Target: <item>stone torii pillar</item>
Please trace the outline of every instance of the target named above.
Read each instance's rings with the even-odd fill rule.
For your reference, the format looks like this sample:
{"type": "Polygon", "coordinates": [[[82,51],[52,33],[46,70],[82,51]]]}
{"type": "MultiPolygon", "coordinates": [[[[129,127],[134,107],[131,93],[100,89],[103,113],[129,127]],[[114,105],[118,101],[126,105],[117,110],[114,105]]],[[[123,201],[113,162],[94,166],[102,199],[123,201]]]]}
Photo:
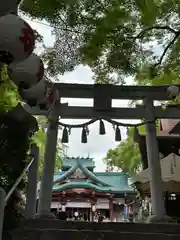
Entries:
{"type": "Polygon", "coordinates": [[[162,177],[161,172],[161,167],[160,163],[158,145],[156,137],[156,129],[154,109],[153,99],[147,98],[144,101],[145,107],[145,111],[146,121],[153,121],[151,122],[146,124],[146,133],[147,131],[146,138],[147,155],[148,159],[148,167],[151,193],[152,205],[152,211],[153,215],[149,218],[149,221],[153,222],[163,222],[170,221],[170,218],[166,216],[165,206],[164,199],[164,193],[162,177]]]}
{"type": "Polygon", "coordinates": [[[31,147],[31,154],[34,159],[34,161],[31,166],[28,173],[28,180],[27,193],[27,197],[25,213],[27,218],[30,219],[34,218],[35,214],[36,214],[37,190],[38,172],[39,154],[39,149],[36,144],[32,144],[31,147]]]}
{"type": "Polygon", "coordinates": [[[58,121],[59,117],[58,112],[59,103],[57,103],[52,111],[52,113],[48,122],[48,127],[46,135],[46,145],[44,159],[44,164],[42,177],[40,190],[40,194],[38,208],[38,213],[35,218],[55,218],[55,217],[51,212],[52,191],[53,183],[53,179],[56,160],[56,150],[58,131],[58,121]]]}

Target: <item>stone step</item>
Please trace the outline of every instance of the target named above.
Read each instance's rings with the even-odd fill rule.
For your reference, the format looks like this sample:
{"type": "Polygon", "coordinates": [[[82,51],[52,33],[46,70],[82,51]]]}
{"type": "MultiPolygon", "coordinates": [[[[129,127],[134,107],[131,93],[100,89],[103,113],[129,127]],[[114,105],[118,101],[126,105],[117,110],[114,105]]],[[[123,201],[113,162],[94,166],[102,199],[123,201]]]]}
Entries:
{"type": "Polygon", "coordinates": [[[161,240],[159,239],[168,240],[179,240],[180,238],[180,234],[167,234],[161,233],[133,232],[123,232],[106,230],[102,231],[96,230],[98,231],[88,230],[69,229],[49,230],[31,230],[26,229],[22,230],[15,230],[11,233],[12,235],[12,240],[61,240],[59,239],[66,240],[108,240],[112,239],[129,240],[136,240],[134,239],[143,240],[161,240]]]}
{"type": "Polygon", "coordinates": [[[104,229],[119,232],[136,232],[159,233],[176,234],[180,234],[180,225],[178,224],[171,224],[173,223],[165,224],[159,224],[131,223],[121,223],[105,222],[101,223],[91,222],[71,222],[56,220],[46,220],[39,219],[35,220],[29,220],[24,222],[22,226],[23,229],[49,229],[53,230],[63,229],[94,230],[94,231],[101,230],[103,231],[104,229]]]}

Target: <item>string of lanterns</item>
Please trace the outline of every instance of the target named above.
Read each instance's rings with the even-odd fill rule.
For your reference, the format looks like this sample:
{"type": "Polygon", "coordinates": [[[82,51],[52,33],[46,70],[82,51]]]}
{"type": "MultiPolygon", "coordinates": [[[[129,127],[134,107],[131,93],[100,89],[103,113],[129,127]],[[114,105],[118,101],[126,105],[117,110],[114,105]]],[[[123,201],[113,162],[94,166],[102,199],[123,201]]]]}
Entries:
{"type": "Polygon", "coordinates": [[[10,80],[17,86],[21,99],[27,103],[31,107],[36,107],[40,110],[47,110],[51,109],[54,102],[59,99],[58,92],[54,87],[49,87],[49,79],[45,75],[44,65],[42,60],[33,52],[35,48],[35,34],[31,26],[18,15],[18,4],[21,2],[18,0],[7,0],[1,2],[0,7],[0,62],[7,65],[7,70],[10,80]]]}
{"type": "Polygon", "coordinates": [[[80,128],[82,129],[81,138],[81,142],[83,143],[87,143],[87,139],[89,134],[89,131],[88,126],[96,122],[97,121],[99,121],[99,134],[101,135],[105,135],[106,133],[104,121],[111,123],[115,132],[115,141],[119,142],[120,141],[122,140],[120,128],[120,126],[127,127],[134,127],[134,139],[136,142],[139,138],[139,132],[138,127],[146,124],[156,122],[154,121],[145,121],[140,123],[134,124],[129,124],[118,122],[109,118],[105,117],[98,117],[100,118],[95,118],[90,120],[90,121],[80,124],[74,124],[74,125],[62,123],[63,122],[58,122],[58,123],[62,128],[63,126],[62,137],[62,143],[68,143],[69,141],[69,136],[71,133],[71,129],[74,128],[80,128]]]}

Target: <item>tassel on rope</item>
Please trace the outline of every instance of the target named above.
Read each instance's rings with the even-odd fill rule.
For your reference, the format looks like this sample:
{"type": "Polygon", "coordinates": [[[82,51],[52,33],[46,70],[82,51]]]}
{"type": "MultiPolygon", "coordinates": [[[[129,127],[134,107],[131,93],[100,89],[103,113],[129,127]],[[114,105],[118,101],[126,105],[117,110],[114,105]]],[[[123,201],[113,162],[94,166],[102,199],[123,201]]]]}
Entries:
{"type": "Polygon", "coordinates": [[[105,135],[106,134],[105,127],[103,120],[100,120],[99,129],[99,134],[101,135],[105,135]]]}
{"type": "Polygon", "coordinates": [[[121,132],[119,127],[117,126],[116,125],[115,136],[115,141],[119,142],[120,140],[121,142],[121,132]]]}
{"type": "Polygon", "coordinates": [[[85,128],[83,128],[82,131],[81,139],[81,143],[87,143],[87,133],[85,128]]]}
{"type": "Polygon", "coordinates": [[[133,138],[135,142],[138,142],[139,140],[139,135],[140,137],[139,131],[137,127],[134,128],[134,133],[133,138]]]}
{"type": "Polygon", "coordinates": [[[69,136],[67,128],[65,127],[63,130],[62,139],[62,143],[68,143],[69,141],[69,136]]]}

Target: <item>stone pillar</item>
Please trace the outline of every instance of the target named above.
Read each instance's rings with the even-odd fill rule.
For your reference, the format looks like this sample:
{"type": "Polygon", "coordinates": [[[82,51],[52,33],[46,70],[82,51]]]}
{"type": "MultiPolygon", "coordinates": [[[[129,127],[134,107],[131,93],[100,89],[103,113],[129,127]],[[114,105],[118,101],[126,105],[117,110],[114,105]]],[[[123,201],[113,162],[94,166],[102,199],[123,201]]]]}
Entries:
{"type": "Polygon", "coordinates": [[[147,99],[143,102],[145,103],[146,121],[152,121],[151,123],[147,123],[146,126],[146,146],[147,148],[148,166],[151,193],[152,205],[152,211],[153,215],[150,220],[151,221],[165,221],[165,213],[164,194],[163,185],[161,173],[161,167],[160,163],[158,145],[156,137],[156,131],[155,118],[153,100],[151,99],[147,99]]]}
{"type": "Polygon", "coordinates": [[[52,113],[50,119],[48,123],[48,127],[46,137],[46,145],[44,159],[44,164],[42,177],[40,190],[40,194],[39,201],[37,218],[55,218],[55,217],[51,212],[52,191],[53,182],[53,178],[56,160],[56,150],[58,131],[58,117],[59,119],[58,112],[58,105],[60,104],[57,104],[52,111],[52,113]]]}
{"type": "Polygon", "coordinates": [[[31,149],[31,154],[34,159],[34,160],[29,170],[28,175],[28,180],[27,195],[26,208],[25,213],[27,218],[30,219],[34,218],[34,217],[36,213],[36,209],[37,191],[38,171],[39,152],[39,148],[35,145],[37,144],[32,144],[31,149]]]}
{"type": "Polygon", "coordinates": [[[0,240],[2,240],[3,223],[4,219],[4,215],[5,201],[6,194],[3,188],[0,188],[0,240]]]}

